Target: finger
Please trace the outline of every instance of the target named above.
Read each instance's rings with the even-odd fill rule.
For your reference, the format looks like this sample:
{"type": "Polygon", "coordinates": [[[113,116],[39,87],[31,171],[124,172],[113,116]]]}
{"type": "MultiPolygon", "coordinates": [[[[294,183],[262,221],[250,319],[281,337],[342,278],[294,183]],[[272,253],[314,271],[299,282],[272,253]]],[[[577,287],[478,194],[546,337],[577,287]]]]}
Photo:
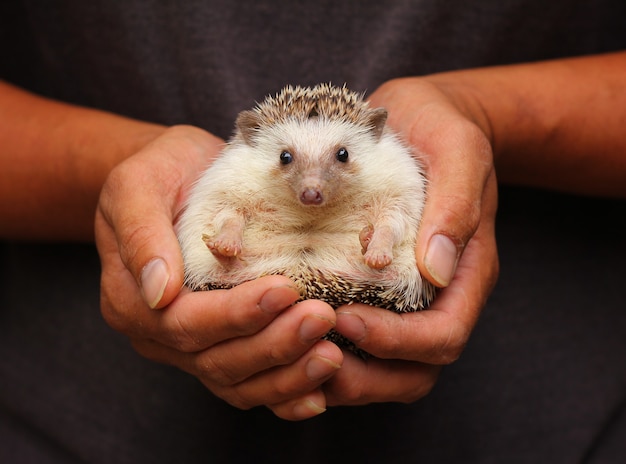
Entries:
{"type": "Polygon", "coordinates": [[[157,176],[151,177],[147,169],[140,169],[137,158],[124,163],[111,173],[101,193],[98,209],[99,220],[96,224],[96,240],[99,247],[102,243],[101,235],[105,226],[114,232],[115,251],[120,254],[121,260],[131,273],[140,289],[145,301],[153,308],[169,302],[182,286],[183,276],[182,258],[173,228],[173,209],[174,185],[171,192],[165,191],[165,184],[157,181],[157,176]],[[138,184],[147,187],[135,191],[138,184]],[[137,175],[136,179],[130,178],[137,175]]]}
{"type": "Polygon", "coordinates": [[[115,234],[113,230],[100,211],[96,211],[95,223],[97,247],[102,267],[100,291],[100,305],[102,316],[109,325],[116,330],[129,336],[133,334],[140,325],[141,313],[146,312],[147,306],[138,289],[136,281],[121,259],[115,234]]]}
{"type": "Polygon", "coordinates": [[[184,301],[176,301],[165,309],[157,331],[162,335],[161,341],[181,351],[194,352],[227,340],[251,336],[262,330],[281,312],[287,310],[301,297],[291,280],[281,276],[268,276],[257,280],[247,282],[231,289],[206,292],[191,292],[184,296],[184,301]]]}
{"type": "MultiPolygon", "coordinates": [[[[354,342],[359,347],[379,358],[412,360],[433,364],[447,364],[456,360],[464,348],[488,296],[495,285],[499,270],[494,230],[495,201],[486,202],[479,228],[468,244],[456,270],[454,278],[449,286],[441,291],[428,309],[420,312],[399,314],[364,305],[343,306],[337,309],[336,330],[354,342]]],[[[486,189],[486,196],[491,197],[496,188],[495,176],[491,176],[486,189]]]]}
{"type": "Polygon", "coordinates": [[[320,387],[300,397],[293,399],[275,405],[267,406],[273,411],[276,416],[286,420],[296,421],[308,419],[321,414],[326,411],[326,398],[324,393],[320,387]]]}
{"type": "Polygon", "coordinates": [[[428,394],[436,383],[441,367],[412,362],[395,360],[391,361],[372,358],[365,360],[347,353],[341,369],[322,386],[328,406],[349,405],[361,405],[379,402],[386,402],[391,401],[409,403],[422,398],[428,394]]]}
{"type": "MultiPolygon", "coordinates": [[[[236,406],[246,409],[258,405],[268,405],[273,410],[277,409],[285,413],[286,403],[300,399],[318,388],[323,383],[340,371],[344,357],[340,349],[334,344],[328,341],[320,340],[310,350],[293,363],[262,372],[236,385],[231,389],[227,388],[223,390],[225,399],[236,406]]],[[[326,405],[317,403],[321,408],[326,405]]]]}
{"type": "MultiPolygon", "coordinates": [[[[438,311],[431,309],[422,312],[398,314],[384,310],[363,305],[354,305],[347,309],[339,308],[337,315],[337,331],[355,343],[357,347],[380,359],[401,359],[436,364],[448,364],[457,358],[464,346],[469,335],[468,323],[459,320],[445,311],[438,311]]],[[[442,292],[441,300],[452,300],[448,295],[454,294],[454,287],[451,291],[442,292]]],[[[452,304],[458,305],[459,301],[451,301],[452,304]]]]}
{"type": "Polygon", "coordinates": [[[163,307],[171,301],[181,288],[183,279],[183,263],[177,239],[172,226],[181,198],[187,186],[193,182],[212,154],[217,153],[220,145],[220,140],[199,129],[188,127],[176,127],[171,129],[141,152],[122,163],[111,172],[102,190],[98,211],[103,220],[97,225],[96,236],[100,233],[99,228],[106,223],[114,230],[122,261],[129,270],[139,286],[146,302],[152,307],[163,307]]]}
{"type": "MultiPolygon", "coordinates": [[[[198,352],[230,338],[250,336],[261,330],[268,324],[282,311],[294,304],[301,296],[290,280],[282,276],[268,276],[227,290],[218,290],[207,292],[196,292],[184,291],[168,306],[161,311],[154,311],[142,301],[132,284],[127,284],[130,288],[125,293],[131,300],[118,299],[111,304],[103,305],[107,322],[119,331],[134,338],[148,338],[158,343],[182,352],[198,352]]],[[[118,298],[121,293],[115,293],[114,298],[118,298]]]]}
{"type": "MultiPolygon", "coordinates": [[[[134,348],[146,358],[178,367],[199,378],[211,392],[237,408],[246,409],[261,405],[269,405],[270,409],[280,411],[280,417],[291,415],[294,420],[300,414],[296,411],[287,411],[290,404],[295,407],[308,395],[336,373],[341,367],[343,360],[343,352],[334,344],[325,340],[318,341],[293,363],[267,369],[251,360],[245,360],[246,368],[251,375],[241,382],[232,384],[224,383],[227,377],[224,373],[229,371],[232,367],[215,369],[218,362],[209,361],[211,349],[201,354],[183,353],[145,339],[132,340],[134,348]]],[[[321,408],[325,407],[325,403],[315,402],[321,408]]],[[[303,404],[304,410],[308,405],[303,404]]]]}
{"type": "Polygon", "coordinates": [[[289,364],[295,361],[335,325],[335,314],[332,308],[326,304],[315,300],[309,300],[297,304],[282,313],[270,324],[262,330],[247,337],[232,338],[198,355],[194,361],[196,373],[211,379],[211,382],[226,386],[240,382],[258,372],[277,366],[289,364]]]}

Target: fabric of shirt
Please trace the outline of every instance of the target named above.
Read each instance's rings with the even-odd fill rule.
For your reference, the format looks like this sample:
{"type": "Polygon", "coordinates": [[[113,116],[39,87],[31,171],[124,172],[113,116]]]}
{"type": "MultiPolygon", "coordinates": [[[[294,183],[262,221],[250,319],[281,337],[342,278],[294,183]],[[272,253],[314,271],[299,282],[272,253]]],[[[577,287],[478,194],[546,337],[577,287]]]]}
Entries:
{"type": "MultiPolygon", "coordinates": [[[[331,408],[319,417],[297,423],[280,420],[263,407],[241,412],[213,396],[197,379],[176,369],[141,358],[126,339],[105,324],[99,310],[99,262],[94,246],[86,244],[0,243],[0,463],[228,463],[233,462],[312,463],[329,462],[512,463],[617,463],[626,460],[626,306],[622,286],[626,280],[626,203],[620,200],[584,197],[517,187],[501,187],[497,231],[501,277],[460,360],[445,368],[430,395],[414,403],[331,408]]],[[[237,113],[288,84],[345,83],[353,90],[370,93],[387,79],[451,70],[605,52],[626,48],[626,4],[620,0],[552,2],[525,0],[312,1],[194,0],[184,1],[98,0],[4,1],[0,7],[0,77],[30,90],[57,99],[163,124],[194,124],[227,139],[237,113]]]]}

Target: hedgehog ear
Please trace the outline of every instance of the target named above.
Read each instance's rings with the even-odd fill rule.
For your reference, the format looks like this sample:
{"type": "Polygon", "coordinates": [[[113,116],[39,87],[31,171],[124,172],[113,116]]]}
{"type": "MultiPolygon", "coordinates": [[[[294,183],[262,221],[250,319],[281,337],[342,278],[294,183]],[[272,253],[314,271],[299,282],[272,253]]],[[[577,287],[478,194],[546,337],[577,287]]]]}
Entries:
{"type": "Polygon", "coordinates": [[[236,120],[235,126],[242,136],[244,140],[247,144],[252,146],[254,141],[254,137],[260,125],[259,115],[254,111],[251,110],[241,111],[236,120]]]}
{"type": "Polygon", "coordinates": [[[388,114],[387,109],[380,107],[382,108],[377,108],[370,111],[367,120],[369,128],[370,127],[373,134],[377,141],[381,137],[385,126],[388,114]]]}

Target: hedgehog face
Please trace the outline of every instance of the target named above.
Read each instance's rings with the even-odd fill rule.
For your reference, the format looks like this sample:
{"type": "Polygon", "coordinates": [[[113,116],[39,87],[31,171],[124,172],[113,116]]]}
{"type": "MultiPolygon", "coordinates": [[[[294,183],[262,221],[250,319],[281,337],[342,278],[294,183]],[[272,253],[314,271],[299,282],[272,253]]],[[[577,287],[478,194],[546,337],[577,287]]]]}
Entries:
{"type": "MultiPolygon", "coordinates": [[[[326,177],[337,177],[332,175],[334,170],[340,170],[340,167],[333,169],[332,166],[329,170],[319,169],[309,169],[308,172],[303,172],[304,175],[296,185],[294,192],[297,196],[302,204],[306,206],[320,206],[326,203],[329,195],[332,191],[328,184],[326,177]]],[[[345,147],[340,147],[335,154],[335,159],[340,163],[347,163],[349,154],[345,147]]],[[[281,164],[286,166],[294,161],[293,155],[288,151],[284,150],[280,156],[280,160],[281,164]]],[[[325,160],[327,164],[332,164],[332,160],[325,160]]],[[[319,158],[329,158],[326,155],[319,158]]],[[[289,168],[283,168],[285,171],[289,168]]]]}
{"type": "Polygon", "coordinates": [[[346,202],[363,189],[364,180],[360,178],[361,167],[372,156],[382,136],[388,112],[382,108],[370,109],[361,95],[342,87],[321,84],[312,88],[288,87],[274,97],[268,97],[254,109],[240,113],[236,123],[236,143],[245,145],[254,158],[255,162],[266,167],[263,171],[269,176],[267,184],[276,194],[275,198],[277,202],[311,210],[334,206],[339,202],[346,202]]]}
{"type": "Polygon", "coordinates": [[[366,132],[357,130],[351,123],[316,118],[305,121],[291,121],[274,126],[262,140],[258,140],[256,148],[272,165],[269,175],[283,180],[291,194],[293,200],[305,208],[331,206],[350,197],[353,191],[359,190],[355,184],[359,182],[360,165],[364,162],[371,151],[371,139],[366,132]]]}

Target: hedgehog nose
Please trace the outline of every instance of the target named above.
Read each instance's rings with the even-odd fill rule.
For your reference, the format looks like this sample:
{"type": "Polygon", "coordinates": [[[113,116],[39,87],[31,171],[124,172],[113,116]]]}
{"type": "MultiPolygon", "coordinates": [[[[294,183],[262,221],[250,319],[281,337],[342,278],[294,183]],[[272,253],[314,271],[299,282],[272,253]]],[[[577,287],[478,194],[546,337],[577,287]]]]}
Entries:
{"type": "Polygon", "coordinates": [[[319,205],[323,203],[324,199],[321,190],[318,188],[307,188],[302,191],[300,196],[300,200],[302,204],[307,205],[319,205]]]}

